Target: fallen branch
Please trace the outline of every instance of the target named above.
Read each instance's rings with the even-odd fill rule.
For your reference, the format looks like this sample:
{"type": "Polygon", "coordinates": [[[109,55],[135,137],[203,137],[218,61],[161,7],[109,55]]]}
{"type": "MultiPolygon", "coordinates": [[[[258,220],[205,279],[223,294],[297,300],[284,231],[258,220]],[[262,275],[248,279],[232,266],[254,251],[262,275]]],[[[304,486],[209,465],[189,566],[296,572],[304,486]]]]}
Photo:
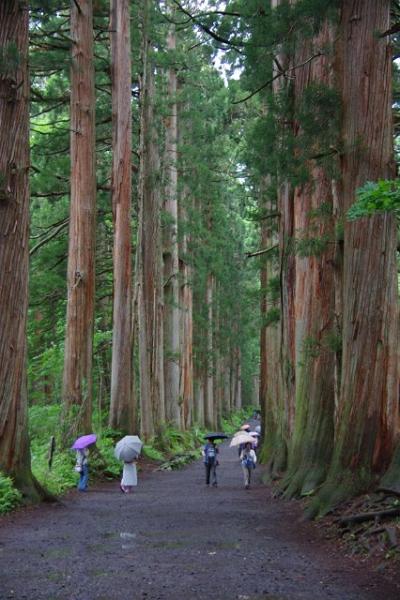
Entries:
{"type": "Polygon", "coordinates": [[[350,523],[357,523],[384,517],[391,517],[400,516],[400,507],[398,508],[388,509],[386,510],[369,512],[365,513],[355,514],[343,517],[338,518],[337,522],[341,525],[346,525],[350,523]]]}

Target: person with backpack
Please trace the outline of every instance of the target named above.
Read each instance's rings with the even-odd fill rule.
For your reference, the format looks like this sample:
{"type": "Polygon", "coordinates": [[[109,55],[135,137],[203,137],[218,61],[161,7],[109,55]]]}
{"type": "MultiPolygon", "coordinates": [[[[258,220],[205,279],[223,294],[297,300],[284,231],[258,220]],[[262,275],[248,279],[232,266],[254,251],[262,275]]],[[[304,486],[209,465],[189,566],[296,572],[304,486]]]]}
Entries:
{"type": "Polygon", "coordinates": [[[212,485],[217,488],[217,483],[216,468],[218,465],[217,455],[219,451],[213,439],[212,438],[208,438],[207,442],[203,448],[202,452],[204,460],[205,469],[206,475],[206,485],[209,486],[210,484],[210,476],[212,479],[212,485]]]}
{"type": "Polygon", "coordinates": [[[250,485],[251,477],[251,472],[256,467],[257,457],[255,452],[252,448],[252,444],[249,442],[245,444],[245,445],[240,455],[240,457],[244,478],[244,484],[246,489],[249,489],[250,485]]]}

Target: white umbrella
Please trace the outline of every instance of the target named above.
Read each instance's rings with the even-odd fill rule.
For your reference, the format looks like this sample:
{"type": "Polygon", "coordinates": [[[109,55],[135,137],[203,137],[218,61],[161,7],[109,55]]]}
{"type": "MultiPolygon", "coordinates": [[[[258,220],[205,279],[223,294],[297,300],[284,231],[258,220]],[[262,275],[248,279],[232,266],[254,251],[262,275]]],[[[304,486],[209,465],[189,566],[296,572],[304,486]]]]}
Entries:
{"type": "Polygon", "coordinates": [[[255,438],[247,433],[243,431],[241,435],[235,435],[231,441],[230,443],[230,447],[233,447],[248,443],[254,444],[255,438]]]}
{"type": "Polygon", "coordinates": [[[143,443],[137,435],[131,436],[126,436],[117,443],[115,447],[114,453],[117,459],[126,462],[131,462],[137,458],[141,451],[143,443]]]}

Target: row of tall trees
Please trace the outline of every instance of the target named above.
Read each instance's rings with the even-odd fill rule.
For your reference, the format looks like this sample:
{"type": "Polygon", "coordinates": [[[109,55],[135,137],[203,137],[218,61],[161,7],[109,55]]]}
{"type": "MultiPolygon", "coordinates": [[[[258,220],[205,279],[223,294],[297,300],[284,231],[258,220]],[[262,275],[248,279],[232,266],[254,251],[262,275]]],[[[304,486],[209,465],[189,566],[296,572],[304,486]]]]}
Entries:
{"type": "Polygon", "coordinates": [[[392,118],[392,77],[391,2],[327,2],[323,0],[273,1],[262,6],[257,2],[228,4],[225,15],[214,20],[215,31],[221,31],[225,18],[231,21],[230,35],[225,37],[226,47],[239,48],[244,55],[247,95],[258,115],[248,139],[253,144],[260,135],[263,141],[248,155],[247,164],[254,174],[254,193],[259,199],[261,254],[261,376],[260,395],[265,424],[264,454],[273,477],[282,477],[284,495],[315,495],[310,514],[323,513],[341,500],[377,485],[389,467],[385,482],[398,490],[399,481],[395,450],[399,428],[399,358],[398,351],[397,228],[394,216],[388,213],[350,221],[347,212],[355,201],[357,189],[369,181],[395,178],[392,118]]]}
{"type": "Polygon", "coordinates": [[[172,3],[76,0],[69,2],[4,3],[2,7],[1,82],[13,95],[1,97],[2,125],[13,133],[1,151],[5,210],[1,225],[7,245],[0,262],[13,278],[13,284],[2,281],[2,305],[3,356],[0,368],[2,448],[1,469],[14,477],[18,486],[23,481],[28,496],[36,485],[30,474],[27,422],[28,394],[31,402],[62,404],[62,438],[67,445],[75,435],[92,430],[94,418],[121,432],[140,431],[145,438],[161,435],[166,423],[184,430],[195,423],[215,429],[223,416],[242,405],[242,388],[251,402],[255,347],[248,335],[254,317],[245,316],[244,303],[253,279],[245,274],[245,238],[249,236],[243,217],[242,188],[230,175],[234,125],[230,118],[229,91],[209,60],[212,50],[199,44],[193,28],[180,21],[172,3]],[[28,260],[31,254],[30,308],[28,312],[28,260]],[[31,245],[28,237],[30,195],[31,245]],[[31,108],[29,141],[29,95],[31,108]]]}
{"type": "MultiPolygon", "coordinates": [[[[27,104],[27,80],[31,83],[31,274],[28,328],[28,392],[32,402],[63,402],[64,439],[91,428],[94,414],[106,414],[111,428],[128,431],[139,427],[144,436],[161,435],[166,422],[183,429],[195,423],[217,428],[222,415],[252,399],[252,382],[259,367],[259,393],[264,425],[263,455],[286,496],[314,495],[311,513],[323,513],[340,500],[378,484],[399,490],[399,409],[397,261],[397,225],[390,212],[352,220],[347,216],[360,187],[369,181],[391,180],[397,175],[393,152],[392,97],[393,67],[391,45],[396,42],[396,4],[386,0],[210,1],[204,6],[190,0],[140,3],[74,0],[70,3],[30,3],[30,78],[27,72],[27,5],[5,2],[8,27],[2,35],[1,81],[11,102],[1,101],[1,121],[16,126],[17,111],[27,104]],[[220,63],[231,80],[224,83],[217,69],[220,63]],[[259,338],[258,362],[254,341],[259,338]]],[[[16,476],[29,462],[26,438],[26,406],[24,353],[27,300],[27,241],[15,242],[28,206],[28,123],[26,115],[1,153],[3,229],[2,264],[9,273],[12,253],[22,251],[19,292],[10,285],[0,292],[25,299],[1,314],[8,337],[2,339],[0,425],[5,443],[1,468],[16,476]],[[9,359],[17,347],[14,310],[21,310],[18,361],[9,359]],[[24,184],[26,202],[18,201],[24,184]]]]}

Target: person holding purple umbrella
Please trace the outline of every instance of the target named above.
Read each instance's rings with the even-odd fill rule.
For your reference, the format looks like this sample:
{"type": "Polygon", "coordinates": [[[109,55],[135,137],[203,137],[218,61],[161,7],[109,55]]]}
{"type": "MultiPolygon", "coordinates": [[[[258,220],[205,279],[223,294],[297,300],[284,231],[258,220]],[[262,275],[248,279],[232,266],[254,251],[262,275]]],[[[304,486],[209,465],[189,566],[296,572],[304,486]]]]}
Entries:
{"type": "Polygon", "coordinates": [[[95,434],[91,434],[82,436],[75,441],[71,449],[76,449],[76,462],[75,469],[80,475],[79,481],[77,487],[78,490],[82,492],[86,492],[88,488],[89,472],[89,450],[88,446],[94,443],[97,439],[95,434]]]}
{"type": "Polygon", "coordinates": [[[79,473],[80,477],[78,482],[77,489],[81,492],[86,492],[88,488],[89,472],[89,459],[88,461],[89,454],[89,450],[87,447],[82,449],[78,449],[76,452],[76,463],[75,470],[79,473]]]}

